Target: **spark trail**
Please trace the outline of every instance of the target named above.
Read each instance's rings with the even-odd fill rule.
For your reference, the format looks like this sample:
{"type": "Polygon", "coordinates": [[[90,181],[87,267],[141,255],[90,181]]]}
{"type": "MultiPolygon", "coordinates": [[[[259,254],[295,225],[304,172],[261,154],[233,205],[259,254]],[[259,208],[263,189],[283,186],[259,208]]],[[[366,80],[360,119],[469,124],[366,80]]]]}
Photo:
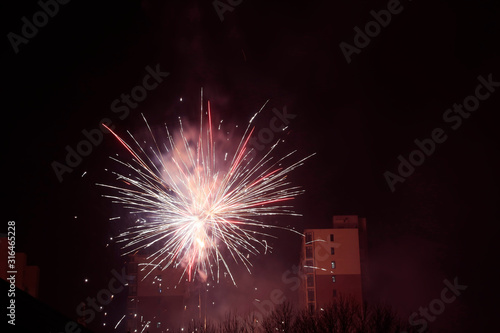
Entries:
{"type": "Polygon", "coordinates": [[[115,190],[115,195],[104,195],[141,217],[136,224],[120,234],[120,240],[124,243],[125,255],[153,246],[157,246],[148,256],[150,272],[146,276],[152,272],[154,268],[181,267],[190,281],[198,274],[203,279],[210,277],[219,281],[221,268],[227,272],[236,286],[228,261],[243,263],[249,273],[251,265],[250,256],[255,256],[267,251],[268,247],[265,237],[274,237],[263,230],[273,228],[286,229],[301,235],[295,230],[278,226],[264,224],[258,217],[273,215],[297,215],[287,203],[303,192],[298,186],[293,186],[286,176],[312,155],[287,165],[295,150],[279,158],[273,156],[279,140],[260,158],[252,157],[248,143],[254,131],[253,121],[267,103],[251,118],[236,147],[226,152],[213,137],[221,133],[214,133],[210,103],[207,111],[203,111],[203,94],[202,90],[199,132],[195,141],[185,131],[182,122],[179,118],[179,132],[176,140],[165,125],[167,140],[161,143],[157,141],[147,121],[143,117],[153,144],[142,146],[132,134],[128,133],[134,143],[133,147],[110,129],[106,127],[126,149],[133,158],[128,162],[112,158],[132,171],[130,176],[113,172],[124,185],[97,184],[115,190]]]}

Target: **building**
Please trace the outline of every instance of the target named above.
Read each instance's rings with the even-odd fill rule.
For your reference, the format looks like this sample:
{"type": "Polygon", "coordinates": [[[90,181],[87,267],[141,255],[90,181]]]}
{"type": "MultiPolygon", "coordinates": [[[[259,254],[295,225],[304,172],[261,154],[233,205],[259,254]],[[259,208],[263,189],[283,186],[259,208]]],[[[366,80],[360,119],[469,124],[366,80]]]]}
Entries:
{"type": "Polygon", "coordinates": [[[38,299],[39,291],[39,281],[40,271],[39,266],[27,265],[27,255],[21,252],[9,253],[8,237],[0,236],[0,273],[0,289],[5,291],[5,296],[8,296],[8,303],[4,303],[6,307],[3,327],[8,328],[7,332],[67,332],[68,326],[71,332],[91,333],[89,330],[68,318],[38,299]],[[14,257],[14,269],[10,268],[10,262],[6,259],[10,256],[14,257]],[[10,277],[15,274],[15,283],[10,277]]]}
{"type": "Polygon", "coordinates": [[[367,245],[366,232],[366,219],[353,215],[333,216],[333,228],[325,229],[305,229],[301,253],[301,267],[303,275],[300,291],[300,299],[303,306],[313,311],[324,307],[341,295],[350,296],[359,302],[363,302],[363,287],[366,287],[366,249],[367,245]]]}
{"type": "Polygon", "coordinates": [[[206,323],[206,318],[219,312],[213,310],[214,299],[209,293],[216,283],[219,286],[232,286],[231,280],[227,273],[221,273],[220,280],[214,284],[210,278],[202,282],[203,278],[199,271],[195,279],[190,282],[182,266],[176,268],[171,266],[166,268],[154,267],[151,263],[150,255],[142,253],[129,256],[127,266],[127,274],[135,277],[128,283],[127,314],[126,319],[128,332],[135,333],[142,332],[157,333],[177,331],[179,328],[184,329],[195,323],[206,323]]]}
{"type": "Polygon", "coordinates": [[[155,268],[151,271],[148,256],[136,254],[129,257],[127,274],[134,276],[134,278],[129,284],[129,292],[127,302],[127,324],[129,332],[142,332],[145,325],[148,332],[163,332],[171,330],[182,322],[186,308],[186,300],[189,295],[188,284],[185,277],[182,276],[182,270],[170,267],[163,270],[160,268],[155,268]]]}

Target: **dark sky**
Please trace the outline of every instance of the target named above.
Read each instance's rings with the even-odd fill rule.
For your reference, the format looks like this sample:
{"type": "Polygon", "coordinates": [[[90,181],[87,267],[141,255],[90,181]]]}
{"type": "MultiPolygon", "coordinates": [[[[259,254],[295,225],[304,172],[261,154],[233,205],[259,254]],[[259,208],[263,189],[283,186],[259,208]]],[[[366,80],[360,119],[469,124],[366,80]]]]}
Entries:
{"type": "MultiPolygon", "coordinates": [[[[371,271],[375,298],[393,305],[406,317],[439,296],[445,279],[457,279],[469,288],[431,325],[436,330],[460,332],[484,331],[493,325],[498,304],[499,176],[499,86],[455,130],[442,118],[446,111],[475,93],[479,75],[500,83],[498,6],[494,0],[464,1],[401,1],[400,12],[347,63],[339,44],[343,42],[353,45],[356,26],[362,29],[373,18],[369,11],[386,9],[388,1],[326,1],[304,2],[246,0],[224,14],[221,21],[211,1],[72,1],[59,7],[59,11],[15,52],[7,36],[11,32],[20,35],[24,15],[32,22],[32,15],[41,9],[35,1],[9,2],[3,10],[3,162],[5,228],[8,220],[16,220],[18,250],[27,252],[29,263],[40,266],[40,299],[73,319],[76,305],[102,288],[109,279],[111,270],[123,267],[118,246],[105,244],[125,227],[118,222],[109,222],[108,218],[124,212],[109,202],[96,184],[114,181],[104,169],[115,167],[108,157],[122,150],[109,134],[88,156],[59,182],[51,166],[54,161],[64,162],[66,145],[75,147],[84,137],[81,131],[95,129],[102,118],[110,118],[119,133],[144,131],[141,113],[153,124],[174,124],[179,116],[196,120],[201,86],[215,113],[228,124],[245,124],[267,99],[271,100],[256,122],[262,128],[268,126],[274,108],[296,115],[289,125],[283,150],[297,149],[298,156],[317,154],[291,176],[293,182],[303,186],[306,192],[296,200],[295,208],[303,217],[277,219],[280,224],[304,228],[329,228],[334,214],[355,214],[368,218],[371,271]],[[417,148],[414,140],[429,139],[434,128],[442,128],[447,137],[403,183],[397,183],[393,193],[383,175],[387,171],[397,173],[399,154],[406,158],[417,148]],[[111,102],[142,82],[147,66],[171,73],[123,120],[111,108],[111,102]],[[92,283],[83,285],[86,276],[92,283]]],[[[241,290],[267,281],[267,288],[279,288],[294,297],[280,276],[298,262],[300,237],[278,231],[273,253],[257,259],[253,278],[242,278],[241,290]]]]}

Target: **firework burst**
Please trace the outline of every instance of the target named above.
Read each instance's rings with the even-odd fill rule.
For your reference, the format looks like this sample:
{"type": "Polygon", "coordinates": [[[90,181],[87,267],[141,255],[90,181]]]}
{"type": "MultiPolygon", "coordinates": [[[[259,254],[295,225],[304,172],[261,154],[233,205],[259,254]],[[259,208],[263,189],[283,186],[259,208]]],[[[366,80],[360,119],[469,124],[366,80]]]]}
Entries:
{"type": "Polygon", "coordinates": [[[155,249],[148,256],[149,274],[155,268],[180,267],[191,281],[196,274],[203,279],[209,277],[219,281],[221,269],[226,271],[236,285],[229,267],[229,261],[243,264],[250,271],[251,264],[250,257],[266,252],[268,248],[266,237],[274,237],[263,231],[270,228],[287,229],[302,235],[292,229],[265,224],[258,218],[267,215],[297,215],[287,203],[304,191],[287,181],[287,175],[302,164],[309,156],[293,163],[287,163],[294,151],[278,159],[273,155],[279,140],[261,157],[256,158],[248,144],[254,130],[253,121],[267,103],[252,117],[236,148],[226,150],[214,137],[220,135],[220,127],[214,132],[209,101],[207,110],[203,111],[203,91],[201,97],[200,126],[195,139],[186,134],[182,121],[179,119],[180,131],[174,138],[165,124],[167,142],[158,142],[143,115],[151,140],[151,145],[142,145],[129,133],[134,145],[130,145],[109,128],[108,129],[133,157],[131,162],[111,158],[130,169],[130,175],[114,173],[123,186],[97,184],[115,190],[117,194],[105,196],[122,205],[134,214],[139,214],[138,222],[119,236],[127,255],[156,244],[155,249]]]}

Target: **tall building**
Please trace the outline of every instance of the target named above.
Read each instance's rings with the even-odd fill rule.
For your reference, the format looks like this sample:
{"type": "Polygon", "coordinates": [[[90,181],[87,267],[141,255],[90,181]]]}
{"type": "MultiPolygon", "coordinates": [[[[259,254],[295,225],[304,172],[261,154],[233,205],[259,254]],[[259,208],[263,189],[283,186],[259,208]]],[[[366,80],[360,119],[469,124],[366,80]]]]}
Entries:
{"type": "Polygon", "coordinates": [[[301,264],[303,276],[300,292],[300,298],[302,305],[313,311],[324,307],[341,295],[350,296],[359,302],[363,302],[363,287],[367,278],[366,269],[366,249],[367,245],[366,230],[366,219],[353,215],[333,216],[333,228],[325,229],[305,229],[301,253],[301,264]]]}

